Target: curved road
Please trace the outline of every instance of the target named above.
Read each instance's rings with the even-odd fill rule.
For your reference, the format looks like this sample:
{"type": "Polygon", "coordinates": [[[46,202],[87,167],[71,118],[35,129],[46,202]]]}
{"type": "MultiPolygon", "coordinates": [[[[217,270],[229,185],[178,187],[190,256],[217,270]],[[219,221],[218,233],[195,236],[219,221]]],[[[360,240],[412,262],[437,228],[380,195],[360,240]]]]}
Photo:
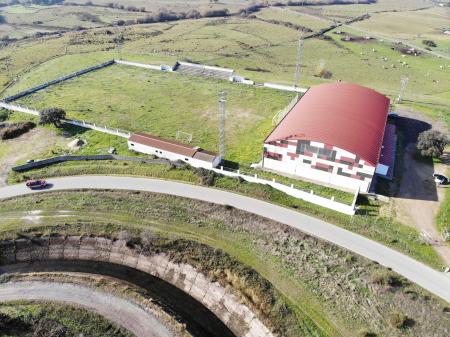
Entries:
{"type": "MultiPolygon", "coordinates": [[[[49,180],[54,190],[93,189],[129,190],[134,190],[167,194],[220,204],[229,205],[248,212],[256,214],[293,227],[311,235],[335,244],[390,268],[406,278],[450,303],[450,276],[435,270],[405,255],[374,241],[331,224],[283,207],[266,202],[225,191],[176,182],[154,179],[111,176],[80,176],[76,177],[57,178],[49,180]]],[[[14,197],[39,192],[30,190],[23,184],[5,187],[0,189],[0,198],[14,197]]]]}
{"type": "Polygon", "coordinates": [[[29,301],[40,301],[61,302],[83,307],[99,314],[110,321],[126,329],[138,337],[173,337],[174,335],[159,321],[154,316],[137,305],[122,298],[83,286],[64,283],[57,283],[34,281],[27,282],[17,282],[0,284],[0,302],[7,302],[28,300],[29,301]]]}

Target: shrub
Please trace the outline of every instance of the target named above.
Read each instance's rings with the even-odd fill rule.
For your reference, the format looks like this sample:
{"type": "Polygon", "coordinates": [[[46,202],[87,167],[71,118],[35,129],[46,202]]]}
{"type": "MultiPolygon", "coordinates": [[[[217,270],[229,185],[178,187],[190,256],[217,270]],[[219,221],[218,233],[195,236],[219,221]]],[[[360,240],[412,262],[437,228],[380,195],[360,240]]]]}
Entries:
{"type": "Polygon", "coordinates": [[[229,10],[225,8],[226,9],[218,9],[205,11],[203,16],[206,17],[221,17],[228,16],[229,14],[229,10]]]}
{"type": "Polygon", "coordinates": [[[217,176],[217,174],[213,171],[208,170],[203,168],[199,168],[196,172],[199,177],[200,177],[201,181],[202,184],[208,186],[213,186],[215,183],[217,176]]]}
{"type": "Polygon", "coordinates": [[[40,112],[40,119],[39,124],[52,124],[52,123],[57,127],[61,126],[61,119],[65,119],[66,115],[65,111],[63,109],[57,108],[48,108],[41,111],[40,112]]]}
{"type": "Polygon", "coordinates": [[[8,111],[6,110],[1,110],[0,113],[0,122],[2,122],[8,119],[9,115],[8,111]]]}
{"type": "Polygon", "coordinates": [[[359,331],[358,336],[359,337],[377,337],[377,335],[376,334],[364,329],[364,330],[359,331]]]}
{"type": "Polygon", "coordinates": [[[423,40],[422,43],[427,46],[430,47],[437,47],[437,44],[432,40],[423,40]]]}
{"type": "Polygon", "coordinates": [[[401,278],[398,276],[390,272],[386,271],[376,270],[371,274],[370,278],[370,282],[377,285],[384,286],[395,287],[399,287],[403,286],[403,282],[401,278]]]}
{"type": "Polygon", "coordinates": [[[198,19],[202,17],[199,11],[195,10],[196,9],[192,9],[188,11],[185,16],[187,20],[188,19],[198,19]]]}
{"type": "Polygon", "coordinates": [[[81,21],[87,21],[95,23],[99,23],[101,22],[100,18],[96,15],[95,15],[88,13],[79,13],[78,16],[79,17],[81,21]]]}
{"type": "Polygon", "coordinates": [[[398,329],[402,329],[406,327],[406,324],[408,320],[407,316],[402,312],[398,310],[395,310],[391,312],[389,316],[389,321],[392,326],[398,329]]]}
{"type": "Polygon", "coordinates": [[[16,123],[7,125],[0,129],[0,138],[3,140],[12,139],[18,137],[32,129],[36,126],[36,124],[32,122],[27,122],[23,123],[16,123]]]}
{"type": "Polygon", "coordinates": [[[422,156],[429,157],[434,157],[438,158],[438,157],[442,156],[446,146],[449,144],[449,140],[447,136],[436,130],[431,129],[423,132],[419,135],[417,144],[417,148],[422,156]]]}
{"type": "Polygon", "coordinates": [[[314,76],[322,78],[328,79],[332,77],[332,72],[326,69],[325,67],[325,63],[322,59],[316,67],[315,71],[314,76]]]}

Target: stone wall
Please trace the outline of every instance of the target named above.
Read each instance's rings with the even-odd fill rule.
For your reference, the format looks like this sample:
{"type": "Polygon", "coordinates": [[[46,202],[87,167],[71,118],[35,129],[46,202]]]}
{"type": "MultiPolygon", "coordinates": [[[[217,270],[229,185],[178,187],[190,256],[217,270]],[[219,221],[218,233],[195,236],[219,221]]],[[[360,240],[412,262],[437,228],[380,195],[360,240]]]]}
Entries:
{"type": "Polygon", "coordinates": [[[20,239],[0,242],[0,264],[5,265],[37,261],[60,260],[86,260],[103,262],[127,266],[144,272],[159,278],[175,286],[191,296],[201,303],[222,320],[237,337],[270,337],[274,336],[250,308],[240,302],[239,298],[233,293],[232,289],[225,288],[217,282],[213,281],[190,265],[173,263],[165,253],[154,254],[145,254],[138,248],[128,248],[126,242],[121,240],[115,241],[105,238],[72,236],[68,237],[57,236],[30,239],[20,239]]]}

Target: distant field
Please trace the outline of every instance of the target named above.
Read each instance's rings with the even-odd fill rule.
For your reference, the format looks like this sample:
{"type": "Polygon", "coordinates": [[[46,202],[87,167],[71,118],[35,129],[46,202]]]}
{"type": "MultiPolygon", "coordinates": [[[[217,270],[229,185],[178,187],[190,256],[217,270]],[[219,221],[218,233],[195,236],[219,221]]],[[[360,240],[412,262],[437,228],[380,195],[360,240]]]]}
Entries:
{"type": "Polygon", "coordinates": [[[47,107],[60,107],[66,109],[69,117],[132,131],[144,131],[164,137],[175,138],[178,129],[193,134],[193,143],[206,149],[217,151],[218,137],[218,92],[224,90],[228,93],[227,112],[227,158],[241,163],[251,163],[260,159],[263,141],[272,128],[271,121],[273,116],[291,101],[293,94],[262,88],[255,88],[228,83],[223,81],[184,76],[174,73],[163,73],[130,67],[117,65],[74,79],[21,100],[20,103],[40,109],[47,107]]]}
{"type": "Polygon", "coordinates": [[[370,14],[378,12],[389,11],[403,11],[416,10],[420,8],[430,7],[434,5],[430,0],[403,0],[399,1],[393,0],[377,0],[377,3],[368,4],[346,5],[336,5],[295,7],[296,10],[303,11],[332,19],[345,20],[366,14],[370,14]]]}
{"type": "Polygon", "coordinates": [[[0,14],[5,17],[6,24],[0,25],[0,36],[9,36],[9,38],[22,38],[26,36],[31,36],[38,32],[44,33],[46,32],[63,31],[80,27],[86,28],[101,27],[122,20],[132,20],[144,16],[144,13],[132,12],[116,9],[91,6],[52,6],[22,5],[13,5],[15,6],[0,7],[0,14]]]}
{"type": "MultiPolygon", "coordinates": [[[[122,50],[123,58],[147,63],[162,64],[172,64],[177,60],[190,60],[206,64],[234,68],[238,73],[259,82],[270,81],[286,84],[293,84],[299,31],[284,26],[265,22],[257,19],[233,17],[229,18],[190,20],[157,24],[95,29],[85,32],[69,32],[60,37],[45,38],[40,41],[28,40],[0,49],[0,85],[4,87],[16,76],[19,80],[1,96],[10,94],[77,69],[117,57],[114,40],[122,32],[125,40],[122,50]],[[68,55],[64,57],[66,46],[68,55]]],[[[447,72],[450,62],[430,55],[417,56],[402,56],[401,52],[394,50],[391,42],[374,40],[359,42],[346,42],[332,31],[326,34],[326,38],[306,40],[302,60],[300,86],[306,86],[338,80],[353,82],[371,87],[394,98],[398,95],[401,76],[408,75],[410,79],[404,98],[412,104],[424,103],[443,111],[450,107],[450,79],[447,72]],[[331,80],[315,77],[316,67],[322,63],[332,74],[331,80]]],[[[257,15],[273,15],[286,10],[268,8],[257,15]]],[[[359,31],[347,28],[341,29],[357,36],[364,35],[359,31]]],[[[306,15],[298,15],[301,24],[303,17],[308,20],[316,20],[306,15]]]]}
{"type": "Polygon", "coordinates": [[[362,28],[372,32],[414,43],[422,48],[427,47],[421,42],[424,40],[433,40],[438,45],[433,50],[444,52],[450,55],[450,35],[444,34],[444,31],[450,29],[450,9],[438,7],[418,11],[402,12],[396,12],[373,14],[371,18],[354,24],[355,27],[362,28]]]}
{"type": "MultiPolygon", "coordinates": [[[[331,20],[318,18],[304,13],[293,10],[289,7],[274,7],[270,8],[264,9],[259,12],[255,13],[256,17],[267,20],[278,20],[282,22],[287,22],[303,26],[309,28],[314,31],[317,31],[321,29],[329,26],[334,23],[331,20]]],[[[297,8],[296,6],[291,8],[297,8]]]]}

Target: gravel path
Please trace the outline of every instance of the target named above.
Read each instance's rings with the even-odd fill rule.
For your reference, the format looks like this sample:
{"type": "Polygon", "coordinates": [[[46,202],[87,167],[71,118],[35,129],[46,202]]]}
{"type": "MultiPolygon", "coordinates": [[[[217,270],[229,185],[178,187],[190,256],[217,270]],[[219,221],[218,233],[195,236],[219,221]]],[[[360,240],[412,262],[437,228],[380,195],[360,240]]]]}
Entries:
{"type": "MultiPolygon", "coordinates": [[[[439,272],[393,249],[354,233],[334,225],[289,209],[256,199],[220,190],[170,181],[155,179],[112,176],[80,176],[76,177],[54,178],[48,182],[53,185],[48,190],[96,189],[105,190],[131,190],[160,193],[195,199],[223,205],[229,205],[248,212],[256,214],[293,227],[303,232],[335,244],[391,268],[398,273],[413,282],[450,303],[450,275],[439,272]]],[[[42,192],[29,190],[23,183],[11,186],[0,188],[0,198],[7,198],[42,192]]]]}
{"type": "Polygon", "coordinates": [[[170,337],[174,336],[166,326],[165,326],[152,315],[135,304],[116,296],[83,286],[71,284],[31,281],[33,282],[16,282],[0,284],[0,302],[23,301],[21,300],[36,301],[40,301],[61,302],[83,307],[93,311],[99,314],[114,323],[128,330],[138,337],[170,337]]]}

